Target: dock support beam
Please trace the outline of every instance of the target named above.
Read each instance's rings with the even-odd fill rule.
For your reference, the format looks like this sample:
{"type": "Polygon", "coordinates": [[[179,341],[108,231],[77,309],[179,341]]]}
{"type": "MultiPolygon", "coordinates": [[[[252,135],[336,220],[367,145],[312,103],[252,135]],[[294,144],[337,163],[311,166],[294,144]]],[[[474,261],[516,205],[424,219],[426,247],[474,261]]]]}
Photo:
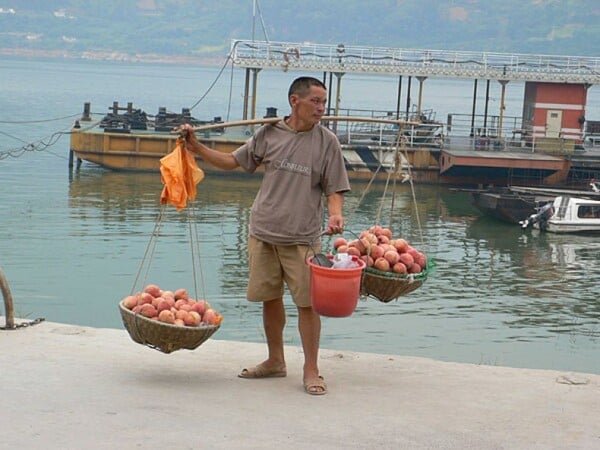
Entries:
{"type": "Polygon", "coordinates": [[[417,79],[419,82],[418,102],[417,105],[417,115],[420,119],[422,108],[422,99],[423,87],[424,81],[428,78],[424,76],[418,76],[417,79]]]}
{"type": "Polygon", "coordinates": [[[502,139],[503,118],[504,114],[505,106],[506,84],[507,85],[509,81],[507,80],[499,80],[499,81],[501,85],[501,96],[499,116],[498,133],[498,139],[502,139]]]}
{"type": "Polygon", "coordinates": [[[245,74],[244,92],[243,105],[243,120],[247,120],[248,118],[248,107],[249,91],[250,77],[250,73],[251,69],[247,68],[246,67],[245,74]]]}
{"type": "Polygon", "coordinates": [[[476,106],[477,92],[477,88],[478,80],[476,79],[474,80],[473,99],[472,107],[471,126],[470,137],[473,138],[475,134],[475,122],[476,106]]]}
{"type": "Polygon", "coordinates": [[[484,114],[484,121],[483,126],[484,136],[488,136],[487,124],[488,114],[489,99],[490,99],[489,95],[490,87],[490,80],[488,79],[486,83],[485,105],[484,114]]]}
{"type": "Polygon", "coordinates": [[[410,98],[411,92],[411,88],[412,76],[409,76],[408,80],[408,84],[406,102],[406,115],[405,120],[410,120],[409,114],[410,112],[411,96],[410,98]]]}
{"type": "MultiPolygon", "coordinates": [[[[339,114],[341,98],[341,80],[344,73],[340,72],[335,73],[337,80],[336,95],[335,116],[338,116],[339,114]]],[[[334,121],[333,126],[333,132],[336,133],[337,131],[337,121],[334,121]]]]}
{"type": "Polygon", "coordinates": [[[252,102],[251,115],[251,119],[255,119],[256,117],[256,109],[257,89],[258,73],[261,69],[257,68],[253,68],[252,70],[253,74],[253,79],[252,84],[253,82],[252,91],[252,102]]]}
{"type": "Polygon", "coordinates": [[[397,99],[396,112],[396,119],[399,120],[400,118],[401,97],[402,85],[402,75],[399,76],[398,85],[397,99]]]}

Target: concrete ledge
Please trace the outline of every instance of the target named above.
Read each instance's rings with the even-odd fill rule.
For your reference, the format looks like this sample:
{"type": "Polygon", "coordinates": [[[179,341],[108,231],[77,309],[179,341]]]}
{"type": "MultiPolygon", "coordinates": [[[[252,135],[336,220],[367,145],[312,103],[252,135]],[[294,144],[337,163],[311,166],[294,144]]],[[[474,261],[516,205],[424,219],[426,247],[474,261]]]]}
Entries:
{"type": "Polygon", "coordinates": [[[314,397],[304,393],[301,382],[302,353],[298,347],[287,347],[288,377],[268,380],[247,380],[236,377],[241,368],[264,360],[266,345],[218,340],[218,333],[194,351],[183,350],[167,355],[132,342],[125,330],[99,329],[45,322],[31,327],[0,332],[0,388],[3,413],[0,423],[0,448],[92,449],[171,448],[250,449],[505,449],[585,449],[600,448],[600,375],[448,363],[419,358],[322,350],[320,366],[330,390],[326,396],[314,397]]]}

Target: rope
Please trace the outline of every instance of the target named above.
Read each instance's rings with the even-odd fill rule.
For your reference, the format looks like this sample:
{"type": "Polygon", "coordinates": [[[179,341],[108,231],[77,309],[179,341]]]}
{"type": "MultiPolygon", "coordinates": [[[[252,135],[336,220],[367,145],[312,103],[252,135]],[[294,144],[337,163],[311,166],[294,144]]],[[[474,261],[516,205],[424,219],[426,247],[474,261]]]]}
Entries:
{"type": "Polygon", "coordinates": [[[206,286],[202,264],[200,248],[200,241],[198,231],[198,222],[196,214],[195,202],[191,202],[189,206],[189,211],[188,218],[190,234],[190,241],[192,261],[192,267],[195,299],[206,299],[206,286]],[[194,243],[196,246],[196,251],[198,267],[200,275],[201,287],[201,296],[198,295],[197,277],[196,268],[196,258],[194,255],[194,243]]]}
{"type": "Polygon", "coordinates": [[[154,227],[147,245],[131,289],[130,295],[133,295],[137,286],[144,286],[146,283],[149,271],[156,247],[157,240],[162,222],[165,208],[165,205],[161,205],[159,212],[155,221],[154,227]],[[146,265],[146,271],[142,283],[138,284],[141,273],[146,265]]]}
{"type": "MultiPolygon", "coordinates": [[[[56,144],[63,136],[72,134],[71,128],[68,128],[67,131],[57,131],[50,135],[31,142],[27,142],[19,137],[0,130],[0,134],[1,134],[16,140],[24,144],[22,146],[0,151],[0,160],[6,159],[10,157],[18,158],[29,152],[38,152],[45,151],[50,147],[56,144]]],[[[0,121],[0,123],[15,124],[24,124],[55,121],[78,116],[80,114],[76,114],[57,118],[44,120],[11,122],[9,121],[0,121]]],[[[86,127],[82,127],[77,131],[85,131],[95,127],[97,123],[95,121],[86,127]]],[[[53,155],[66,160],[66,157],[50,152],[53,155]]]]}
{"type": "MultiPolygon", "coordinates": [[[[391,227],[393,223],[394,208],[395,204],[396,186],[401,163],[400,157],[401,153],[400,149],[403,148],[407,164],[408,179],[410,184],[412,201],[414,206],[417,224],[421,245],[424,246],[424,241],[422,229],[416,197],[408,155],[407,149],[403,137],[403,127],[399,126],[393,152],[394,158],[393,170],[388,173],[384,187],[384,191],[382,195],[376,216],[376,223],[379,224],[382,216],[383,208],[388,192],[390,180],[393,176],[389,225],[391,227]]],[[[356,212],[369,191],[379,172],[389,157],[393,153],[389,152],[380,161],[380,163],[371,177],[356,206],[352,213],[349,215],[349,219],[356,212]]]]}

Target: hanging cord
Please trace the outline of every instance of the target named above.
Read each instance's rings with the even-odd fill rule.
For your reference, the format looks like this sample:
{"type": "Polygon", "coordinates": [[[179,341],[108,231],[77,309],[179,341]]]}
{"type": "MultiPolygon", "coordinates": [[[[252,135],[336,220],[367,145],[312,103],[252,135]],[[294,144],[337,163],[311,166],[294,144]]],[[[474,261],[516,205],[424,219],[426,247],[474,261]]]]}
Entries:
{"type": "Polygon", "coordinates": [[[188,220],[189,224],[190,240],[192,263],[192,267],[194,286],[194,294],[196,300],[202,299],[206,299],[206,286],[202,264],[199,235],[198,230],[198,222],[196,214],[195,202],[191,202],[189,206],[188,220]],[[197,275],[196,266],[196,257],[194,253],[194,246],[196,246],[197,263],[199,271],[201,284],[201,296],[198,295],[197,275]]]}
{"type": "MultiPolygon", "coordinates": [[[[412,197],[418,228],[421,244],[424,248],[425,245],[419,211],[415,193],[412,174],[410,164],[407,164],[408,180],[410,184],[412,197]]],[[[404,146],[405,157],[408,162],[408,156],[406,146],[404,146]]]]}
{"type": "Polygon", "coordinates": [[[378,174],[390,155],[394,156],[393,170],[388,173],[384,187],[384,191],[382,195],[376,216],[376,223],[380,223],[384,203],[387,196],[391,177],[393,177],[391,200],[390,219],[390,228],[392,224],[395,203],[396,187],[398,176],[402,163],[400,156],[402,155],[401,148],[404,150],[404,156],[406,160],[407,178],[410,184],[412,199],[414,206],[418,229],[421,244],[424,246],[424,241],[422,229],[413,181],[412,177],[411,166],[409,162],[407,149],[406,140],[403,136],[403,127],[399,125],[394,147],[394,152],[387,153],[381,160],[379,165],[369,181],[358,202],[354,210],[349,216],[349,221],[352,216],[358,209],[368,193],[378,174]]]}
{"type": "Polygon", "coordinates": [[[383,205],[383,201],[385,198],[390,179],[392,175],[396,175],[398,171],[398,161],[399,147],[401,139],[402,127],[399,127],[398,135],[397,135],[395,148],[394,152],[386,152],[375,171],[373,173],[366,187],[363,191],[354,209],[348,217],[350,219],[356,212],[369,192],[384,164],[388,162],[388,158],[393,155],[395,161],[394,170],[389,172],[385,182],[384,193],[381,200],[376,217],[376,222],[380,221],[383,205]]]}
{"type": "Polygon", "coordinates": [[[141,286],[145,286],[156,247],[160,229],[165,209],[165,205],[162,205],[154,225],[154,227],[147,245],[131,289],[131,295],[135,293],[136,286],[140,286],[138,283],[141,274],[145,267],[145,272],[141,286]]]}
{"type": "MultiPolygon", "coordinates": [[[[225,60],[225,61],[216,77],[208,88],[202,96],[190,107],[190,111],[194,109],[199,104],[203,101],[213,88],[222,75],[230,60],[233,61],[232,56],[238,43],[239,42],[235,42],[225,60]]],[[[229,85],[232,85],[231,81],[229,85]]],[[[230,99],[231,97],[231,91],[230,93],[230,99]]],[[[232,67],[233,69],[233,62],[232,67]]]]}

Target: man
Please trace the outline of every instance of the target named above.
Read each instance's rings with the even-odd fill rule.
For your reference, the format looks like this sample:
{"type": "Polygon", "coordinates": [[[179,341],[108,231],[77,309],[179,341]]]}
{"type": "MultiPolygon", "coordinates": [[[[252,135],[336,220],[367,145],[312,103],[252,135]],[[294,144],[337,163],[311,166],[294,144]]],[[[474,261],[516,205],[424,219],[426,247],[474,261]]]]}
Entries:
{"type": "Polygon", "coordinates": [[[291,84],[288,94],[291,114],[275,124],[262,126],[246,143],[232,153],[219,152],[199,143],[189,124],[181,128],[186,134],[187,148],[215,166],[225,170],[231,170],[241,166],[245,171],[254,172],[261,164],[265,171],[262,183],[251,210],[248,250],[249,258],[249,279],[247,293],[248,300],[263,302],[263,323],[267,340],[268,358],[256,366],[244,370],[238,375],[243,378],[283,377],[287,375],[285,362],[283,334],[286,318],[283,300],[285,282],[298,309],[298,326],[304,353],[303,381],[306,392],[315,395],[326,394],[327,387],[318,367],[318,356],[321,326],[320,316],[312,310],[310,299],[310,269],[305,260],[311,246],[318,249],[323,217],[323,194],[327,198],[328,224],[325,232],[329,234],[341,233],[344,225],[342,210],[344,193],[350,189],[339,142],[331,131],[319,124],[325,110],[327,95],[326,86],[315,77],[300,77],[291,84]]]}

